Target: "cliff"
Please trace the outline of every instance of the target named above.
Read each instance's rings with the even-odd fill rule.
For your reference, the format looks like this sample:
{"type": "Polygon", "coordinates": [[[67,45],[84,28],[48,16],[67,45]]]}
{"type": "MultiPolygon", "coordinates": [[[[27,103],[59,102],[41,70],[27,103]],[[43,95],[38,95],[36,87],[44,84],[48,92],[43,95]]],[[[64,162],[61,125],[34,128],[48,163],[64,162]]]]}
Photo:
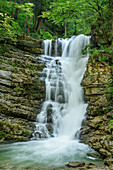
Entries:
{"type": "Polygon", "coordinates": [[[101,60],[101,56],[104,56],[105,59],[108,58],[108,55],[112,55],[113,49],[111,49],[110,53],[102,54],[98,54],[98,62],[97,60],[97,56],[95,55],[91,55],[89,59],[88,66],[82,84],[84,86],[85,92],[85,99],[88,103],[86,118],[85,122],[82,128],[81,137],[82,140],[91,147],[100,153],[100,157],[104,159],[104,163],[108,165],[112,165],[113,163],[113,104],[112,87],[109,86],[110,83],[112,83],[113,77],[113,72],[112,63],[105,62],[101,60]]]}
{"type": "Polygon", "coordinates": [[[0,49],[1,53],[0,60],[0,142],[8,141],[12,142],[17,141],[26,141],[30,139],[34,130],[35,126],[33,122],[37,121],[36,120],[36,116],[40,111],[41,106],[45,98],[45,86],[44,82],[40,80],[41,74],[40,74],[44,67],[44,65],[40,60],[35,57],[43,52],[43,49],[41,49],[41,41],[26,39],[28,40],[19,40],[16,45],[16,47],[12,46],[13,45],[5,44],[7,45],[0,44],[0,49]]]}

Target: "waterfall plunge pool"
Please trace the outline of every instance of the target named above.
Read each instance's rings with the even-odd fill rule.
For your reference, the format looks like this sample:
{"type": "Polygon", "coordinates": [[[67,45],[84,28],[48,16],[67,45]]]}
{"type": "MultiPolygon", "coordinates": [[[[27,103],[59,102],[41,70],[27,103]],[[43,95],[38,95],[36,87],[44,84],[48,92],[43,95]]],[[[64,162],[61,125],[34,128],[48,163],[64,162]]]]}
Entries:
{"type": "Polygon", "coordinates": [[[87,163],[102,164],[102,161],[98,159],[92,157],[92,158],[87,156],[87,153],[94,153],[94,152],[89,146],[82,143],[80,143],[80,141],[75,139],[71,140],[66,136],[61,136],[63,137],[58,137],[40,140],[35,140],[27,142],[22,142],[14,143],[10,144],[0,145],[0,165],[5,164],[9,167],[13,165],[14,166],[19,166],[28,167],[26,166],[32,167],[36,167],[40,169],[43,168],[45,169],[50,168],[48,169],[54,168],[63,167],[70,161],[81,161],[87,163]]]}

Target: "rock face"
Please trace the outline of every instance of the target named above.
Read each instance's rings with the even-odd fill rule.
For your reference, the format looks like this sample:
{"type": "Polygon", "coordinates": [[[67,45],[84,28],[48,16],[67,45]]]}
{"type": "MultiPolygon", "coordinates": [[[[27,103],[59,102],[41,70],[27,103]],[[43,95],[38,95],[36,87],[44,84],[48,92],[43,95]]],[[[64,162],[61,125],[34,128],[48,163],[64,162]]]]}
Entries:
{"type": "MultiPolygon", "coordinates": [[[[8,45],[6,46],[0,45],[0,50],[1,48],[2,53],[0,57],[0,142],[7,141],[25,141],[29,140],[32,135],[34,129],[34,125],[33,123],[36,119],[37,114],[40,112],[41,105],[45,98],[45,86],[44,82],[40,80],[41,72],[43,70],[44,66],[39,59],[36,59],[36,55],[23,51],[17,49],[13,46],[8,45]],[[3,50],[4,46],[6,48],[4,53],[3,54],[3,50]]],[[[37,51],[41,53],[42,50],[37,51]]]]}
{"type": "Polygon", "coordinates": [[[87,113],[86,118],[86,122],[83,126],[81,130],[81,139],[87,144],[94,149],[100,153],[103,159],[105,159],[105,164],[109,165],[113,165],[113,123],[109,123],[113,121],[113,107],[110,101],[107,100],[106,93],[108,83],[112,81],[112,70],[110,66],[107,63],[103,62],[96,62],[91,56],[89,60],[88,66],[82,84],[84,86],[85,92],[85,99],[88,103],[87,113]]]}
{"type": "Polygon", "coordinates": [[[24,37],[24,39],[19,37],[19,39],[17,43],[16,42],[16,47],[22,50],[30,52],[30,53],[39,54],[43,53],[43,48],[42,50],[43,42],[42,40],[31,39],[30,37],[24,37]]]}

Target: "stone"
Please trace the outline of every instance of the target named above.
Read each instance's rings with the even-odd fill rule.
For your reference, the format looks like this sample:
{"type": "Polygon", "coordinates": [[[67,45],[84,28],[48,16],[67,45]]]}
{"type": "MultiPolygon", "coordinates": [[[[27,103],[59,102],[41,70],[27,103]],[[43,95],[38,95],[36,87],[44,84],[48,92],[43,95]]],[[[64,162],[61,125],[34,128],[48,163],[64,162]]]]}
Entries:
{"type": "Polygon", "coordinates": [[[95,119],[90,120],[88,124],[90,124],[88,125],[94,128],[98,128],[97,127],[99,124],[100,123],[103,121],[102,117],[96,116],[98,117],[93,118],[95,119]]]}
{"type": "Polygon", "coordinates": [[[100,151],[99,152],[104,156],[105,156],[109,157],[113,155],[108,151],[102,148],[98,150],[100,151]]]}
{"type": "MultiPolygon", "coordinates": [[[[1,63],[0,74],[0,131],[0,142],[11,141],[11,142],[20,141],[29,141],[34,131],[35,125],[32,123],[37,120],[36,119],[37,114],[39,113],[43,102],[45,98],[45,84],[40,79],[40,72],[43,70],[44,66],[38,58],[37,62],[36,55],[32,54],[32,50],[29,48],[31,53],[26,52],[18,49],[10,45],[10,47],[8,44],[8,51],[6,51],[2,57],[3,60],[7,60],[7,62],[3,62],[1,63]],[[10,51],[14,51],[11,54],[10,51]]],[[[39,51],[42,51],[40,47],[40,42],[38,47],[36,44],[36,48],[40,48],[39,51]]],[[[27,42],[26,43],[26,47],[27,46],[27,42]]],[[[28,44],[29,46],[31,43],[28,44]]]]}
{"type": "Polygon", "coordinates": [[[77,167],[82,167],[86,164],[83,162],[70,162],[66,165],[69,167],[74,167],[72,168],[77,167]]]}
{"type": "Polygon", "coordinates": [[[100,150],[98,149],[102,148],[102,144],[101,146],[100,142],[94,142],[96,143],[92,143],[92,145],[95,150],[100,150]]]}
{"type": "Polygon", "coordinates": [[[12,72],[8,71],[0,70],[0,78],[6,79],[10,80],[11,78],[10,79],[11,73],[12,72]]]}
{"type": "Polygon", "coordinates": [[[98,153],[87,153],[87,155],[95,158],[100,158],[102,156],[98,153]]]}
{"type": "Polygon", "coordinates": [[[110,147],[110,146],[107,140],[104,141],[105,148],[109,151],[111,150],[110,147]]]}
{"type": "Polygon", "coordinates": [[[12,82],[10,80],[2,79],[0,77],[0,83],[4,85],[11,86],[12,86],[12,82]]]}
{"type": "Polygon", "coordinates": [[[113,158],[108,158],[104,159],[105,166],[106,165],[111,166],[112,165],[113,167],[113,158]]]}

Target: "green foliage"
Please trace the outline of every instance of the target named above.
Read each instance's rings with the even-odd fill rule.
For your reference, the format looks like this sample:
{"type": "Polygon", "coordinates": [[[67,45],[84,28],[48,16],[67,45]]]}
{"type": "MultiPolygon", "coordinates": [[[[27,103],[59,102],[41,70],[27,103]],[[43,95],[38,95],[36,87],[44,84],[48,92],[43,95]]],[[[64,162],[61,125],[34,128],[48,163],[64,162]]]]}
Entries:
{"type": "Polygon", "coordinates": [[[9,61],[5,60],[1,59],[3,60],[0,60],[0,63],[7,63],[9,61]]]}
{"type": "MultiPolygon", "coordinates": [[[[17,39],[16,39],[18,35],[22,35],[26,33],[30,35],[31,37],[39,39],[48,39],[55,38],[55,36],[62,36],[63,38],[65,31],[65,37],[70,37],[74,35],[75,34],[77,35],[82,33],[85,34],[92,34],[92,30],[94,29],[97,36],[100,36],[104,42],[108,43],[111,41],[112,37],[112,4],[108,4],[108,0],[66,0],[44,0],[46,1],[41,0],[35,1],[37,0],[30,0],[28,1],[24,0],[20,2],[22,3],[16,3],[20,1],[3,0],[0,0],[0,40],[7,41],[5,40],[10,40],[16,42],[17,39]],[[43,20],[41,28],[37,35],[39,21],[43,16],[43,20]],[[15,17],[16,11],[18,9],[17,16],[19,17],[15,17]],[[26,28],[30,28],[30,29],[30,31],[26,31],[29,29],[26,28]],[[32,19],[31,23],[30,22],[31,17],[32,19]],[[29,24],[31,24],[31,28],[29,26],[29,24]],[[46,29],[43,27],[47,26],[46,29]]],[[[103,57],[100,61],[104,61],[103,57]]]]}
{"type": "Polygon", "coordinates": [[[64,26],[66,22],[68,29],[70,35],[70,32],[73,36],[73,33],[80,34],[82,33],[87,34],[91,34],[92,28],[95,28],[95,32],[100,36],[107,42],[108,42],[111,40],[112,34],[111,29],[112,31],[112,16],[111,18],[112,13],[110,9],[109,11],[109,5],[108,0],[97,0],[99,1],[91,0],[53,0],[50,4],[50,9],[46,11],[43,12],[43,17],[48,19],[57,25],[60,23],[64,26]],[[70,29],[70,24],[72,28],[73,27],[73,30],[71,30],[70,29]],[[74,29],[76,30],[74,31],[73,31],[74,29]]]}
{"type": "Polygon", "coordinates": [[[108,113],[109,111],[109,109],[105,109],[107,110],[104,112],[108,113]]]}
{"type": "Polygon", "coordinates": [[[14,89],[17,91],[18,89],[19,91],[21,87],[20,86],[16,86],[14,89]]]}
{"type": "Polygon", "coordinates": [[[108,82],[106,93],[107,100],[112,104],[113,102],[113,79],[109,84],[108,82]]]}
{"type": "Polygon", "coordinates": [[[15,63],[13,63],[12,65],[13,67],[17,67],[19,66],[15,63]]]}
{"type": "Polygon", "coordinates": [[[10,24],[10,23],[12,20],[12,18],[6,14],[5,15],[2,13],[0,13],[1,16],[3,17],[0,23],[0,34],[1,32],[0,36],[0,40],[5,40],[10,39],[8,40],[16,41],[16,31],[14,26],[13,28],[10,24]]]}
{"type": "Polygon", "coordinates": [[[53,39],[53,37],[49,32],[45,31],[42,29],[41,28],[40,32],[42,35],[42,39],[53,39]]]}
{"type": "Polygon", "coordinates": [[[111,127],[113,124],[113,119],[109,121],[109,126],[111,127]]]}
{"type": "Polygon", "coordinates": [[[36,32],[32,32],[31,34],[30,32],[30,36],[33,38],[40,40],[41,39],[41,35],[36,32]]]}
{"type": "Polygon", "coordinates": [[[19,4],[15,2],[14,4],[14,2],[5,0],[5,1],[0,0],[0,5],[1,3],[0,10],[0,34],[1,32],[0,37],[0,41],[5,41],[9,40],[15,42],[17,41],[17,35],[22,35],[20,34],[24,33],[24,25],[25,19],[27,16],[28,20],[27,25],[29,22],[29,18],[33,16],[33,10],[34,4],[32,3],[19,4]],[[19,10],[18,15],[18,19],[15,20],[13,17],[14,17],[14,13],[16,10],[17,9],[19,10]]]}
{"type": "Polygon", "coordinates": [[[2,138],[6,136],[7,134],[7,133],[3,131],[1,132],[0,133],[0,138],[2,138]]]}

